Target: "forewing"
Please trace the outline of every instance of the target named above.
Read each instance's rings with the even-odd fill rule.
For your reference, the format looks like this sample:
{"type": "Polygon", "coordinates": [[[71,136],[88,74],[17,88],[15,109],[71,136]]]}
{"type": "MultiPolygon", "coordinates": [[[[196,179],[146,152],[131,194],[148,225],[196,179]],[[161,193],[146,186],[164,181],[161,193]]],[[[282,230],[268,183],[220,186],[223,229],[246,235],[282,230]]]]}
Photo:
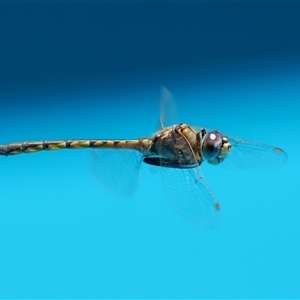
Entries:
{"type": "Polygon", "coordinates": [[[171,93],[164,87],[161,88],[160,109],[160,116],[159,129],[162,129],[166,127],[174,125],[177,121],[177,112],[176,103],[171,93]]]}
{"type": "Polygon", "coordinates": [[[91,151],[91,156],[89,164],[92,173],[99,184],[104,188],[122,197],[132,197],[139,183],[139,172],[141,164],[141,154],[137,151],[133,150],[113,149],[100,149],[91,151]]]}
{"type": "MultiPolygon", "coordinates": [[[[221,131],[217,130],[224,136],[228,138],[232,146],[232,148],[230,152],[219,166],[233,167],[236,168],[268,168],[277,167],[283,165],[287,160],[287,155],[281,148],[263,144],[242,139],[238,137],[227,134],[221,131]]],[[[192,127],[198,131],[202,128],[200,127],[192,127]]],[[[208,132],[214,130],[209,128],[205,128],[208,132]]]]}
{"type": "Polygon", "coordinates": [[[245,140],[235,137],[229,135],[228,138],[233,148],[222,164],[226,166],[254,168],[268,168],[280,166],[287,162],[287,156],[285,152],[281,148],[258,143],[245,140]]]}
{"type": "Polygon", "coordinates": [[[163,184],[167,199],[169,204],[174,211],[186,219],[191,224],[199,228],[212,228],[216,223],[219,216],[219,205],[213,193],[206,182],[200,171],[200,167],[185,169],[181,169],[165,168],[161,167],[161,175],[162,173],[163,184]]]}

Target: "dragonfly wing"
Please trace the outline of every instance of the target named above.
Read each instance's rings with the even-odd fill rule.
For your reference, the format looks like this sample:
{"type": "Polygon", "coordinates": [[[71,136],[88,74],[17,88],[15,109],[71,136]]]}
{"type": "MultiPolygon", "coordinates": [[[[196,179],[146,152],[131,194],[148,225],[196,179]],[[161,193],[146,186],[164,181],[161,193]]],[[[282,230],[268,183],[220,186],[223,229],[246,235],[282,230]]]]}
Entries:
{"type": "Polygon", "coordinates": [[[160,109],[160,116],[159,129],[163,129],[164,128],[176,124],[177,114],[176,102],[175,101],[171,93],[164,87],[161,88],[160,109]]]}
{"type": "MultiPolygon", "coordinates": [[[[227,137],[232,146],[231,150],[224,160],[220,165],[222,166],[238,168],[268,168],[277,167],[283,165],[287,160],[287,154],[280,148],[246,140],[219,131],[223,136],[227,137]]],[[[192,127],[198,131],[202,128],[199,127],[192,127]]],[[[208,132],[214,130],[207,128],[205,128],[208,132]]]]}
{"type": "Polygon", "coordinates": [[[206,182],[200,171],[200,167],[185,169],[178,169],[161,167],[161,171],[163,180],[163,184],[169,204],[174,211],[185,218],[191,224],[199,228],[209,228],[214,226],[218,220],[219,216],[219,205],[213,193],[206,182]]]}
{"type": "Polygon", "coordinates": [[[132,150],[108,149],[102,150],[102,149],[91,151],[91,156],[89,164],[92,173],[96,179],[99,184],[106,189],[122,197],[132,197],[138,185],[139,181],[139,172],[142,160],[141,155],[138,151],[132,150]]]}
{"type": "Polygon", "coordinates": [[[231,151],[222,164],[235,167],[237,166],[241,167],[254,168],[267,168],[279,166],[284,164],[287,160],[287,154],[280,148],[249,141],[245,140],[235,137],[229,135],[228,138],[232,146],[232,150],[231,151]]]}

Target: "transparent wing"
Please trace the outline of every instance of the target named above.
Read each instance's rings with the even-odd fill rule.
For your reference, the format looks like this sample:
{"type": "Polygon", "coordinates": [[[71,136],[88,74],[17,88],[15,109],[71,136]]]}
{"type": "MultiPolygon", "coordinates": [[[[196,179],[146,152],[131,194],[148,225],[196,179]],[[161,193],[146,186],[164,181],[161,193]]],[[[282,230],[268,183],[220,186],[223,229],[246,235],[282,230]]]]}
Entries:
{"type": "Polygon", "coordinates": [[[139,183],[139,172],[142,160],[141,159],[141,154],[137,151],[133,150],[111,149],[100,149],[91,151],[91,157],[89,163],[90,170],[99,184],[106,189],[122,197],[132,197],[139,183]]]}
{"type": "Polygon", "coordinates": [[[217,222],[219,206],[215,197],[205,181],[202,175],[192,148],[181,135],[170,129],[170,132],[160,139],[155,141],[155,146],[158,156],[154,163],[159,162],[162,176],[163,186],[166,193],[166,197],[172,209],[177,213],[184,217],[191,224],[199,228],[207,228],[211,227],[217,222]],[[196,167],[186,167],[188,166],[198,166],[196,167]]]}
{"type": "MultiPolygon", "coordinates": [[[[220,165],[228,167],[249,168],[268,168],[280,166],[287,162],[287,155],[281,148],[272,146],[250,141],[245,140],[238,137],[232,136],[218,130],[222,135],[228,138],[232,146],[230,153],[228,155],[220,165]]],[[[202,127],[192,127],[198,131],[202,127]]],[[[214,131],[209,128],[204,128],[208,131],[214,131]]]]}
{"type": "Polygon", "coordinates": [[[187,169],[181,169],[165,168],[161,167],[161,171],[164,189],[165,190],[167,199],[169,204],[174,211],[186,219],[191,224],[199,228],[210,228],[214,226],[218,220],[219,214],[219,205],[214,195],[201,174],[200,167],[187,169]]]}
{"type": "Polygon", "coordinates": [[[232,146],[232,149],[228,156],[222,163],[222,165],[232,167],[262,168],[267,168],[279,166],[283,165],[287,160],[287,156],[285,152],[280,148],[263,144],[258,143],[245,140],[235,137],[228,135],[227,136],[232,146]]]}
{"type": "Polygon", "coordinates": [[[164,128],[176,124],[177,114],[176,102],[175,101],[171,93],[164,87],[161,88],[160,109],[160,116],[159,129],[163,129],[164,128]]]}

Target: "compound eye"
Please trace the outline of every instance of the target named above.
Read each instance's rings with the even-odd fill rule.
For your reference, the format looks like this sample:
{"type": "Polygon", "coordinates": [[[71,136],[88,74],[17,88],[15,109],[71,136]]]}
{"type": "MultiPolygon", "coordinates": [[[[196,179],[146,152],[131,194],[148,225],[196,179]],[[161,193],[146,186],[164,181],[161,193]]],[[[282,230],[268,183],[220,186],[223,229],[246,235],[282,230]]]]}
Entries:
{"type": "Polygon", "coordinates": [[[219,154],[222,146],[222,136],[219,132],[215,131],[214,131],[206,134],[203,139],[202,146],[202,153],[205,159],[208,160],[212,160],[216,158],[219,154]]]}

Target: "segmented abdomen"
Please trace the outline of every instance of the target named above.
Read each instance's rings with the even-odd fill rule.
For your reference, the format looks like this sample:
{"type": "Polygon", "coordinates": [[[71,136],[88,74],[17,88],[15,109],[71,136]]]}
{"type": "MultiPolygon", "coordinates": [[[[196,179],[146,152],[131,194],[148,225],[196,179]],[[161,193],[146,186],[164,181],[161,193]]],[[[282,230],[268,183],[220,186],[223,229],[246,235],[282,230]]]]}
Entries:
{"type": "Polygon", "coordinates": [[[32,153],[44,150],[51,150],[72,149],[95,148],[130,149],[134,149],[139,151],[143,151],[146,146],[150,143],[150,139],[140,139],[138,140],[71,140],[45,141],[23,142],[12,143],[4,145],[0,145],[0,155],[6,156],[19,154],[24,153],[32,153]]]}

